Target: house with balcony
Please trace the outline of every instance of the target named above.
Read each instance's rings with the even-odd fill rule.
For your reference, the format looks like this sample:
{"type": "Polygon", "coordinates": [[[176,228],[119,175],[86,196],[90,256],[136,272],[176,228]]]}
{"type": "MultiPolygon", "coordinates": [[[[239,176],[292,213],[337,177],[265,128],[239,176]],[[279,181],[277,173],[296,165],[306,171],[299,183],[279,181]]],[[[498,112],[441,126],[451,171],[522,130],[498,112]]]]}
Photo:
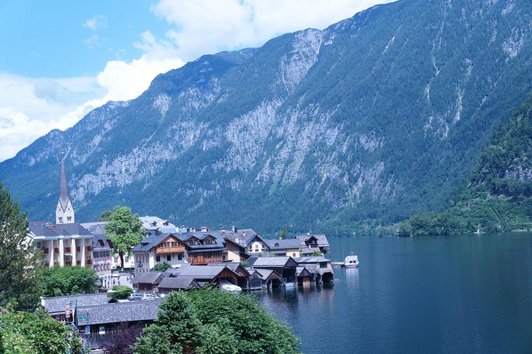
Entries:
{"type": "Polygon", "coordinates": [[[36,251],[40,253],[43,265],[47,267],[60,266],[58,267],[73,266],[79,266],[92,268],[93,264],[93,235],[79,223],[74,223],[52,224],[44,222],[29,222],[29,237],[33,240],[36,251]]]}
{"type": "Polygon", "coordinates": [[[179,237],[173,234],[165,234],[167,235],[151,236],[143,239],[138,245],[134,247],[132,251],[135,262],[135,275],[147,273],[158,264],[167,263],[172,267],[178,267],[189,259],[187,251],[188,245],[179,237]]]}
{"type": "Polygon", "coordinates": [[[188,258],[188,262],[193,265],[205,265],[212,263],[222,262],[226,260],[224,256],[225,254],[225,249],[224,240],[221,236],[219,231],[204,230],[206,231],[199,231],[180,234],[177,236],[186,246],[188,258]]]}

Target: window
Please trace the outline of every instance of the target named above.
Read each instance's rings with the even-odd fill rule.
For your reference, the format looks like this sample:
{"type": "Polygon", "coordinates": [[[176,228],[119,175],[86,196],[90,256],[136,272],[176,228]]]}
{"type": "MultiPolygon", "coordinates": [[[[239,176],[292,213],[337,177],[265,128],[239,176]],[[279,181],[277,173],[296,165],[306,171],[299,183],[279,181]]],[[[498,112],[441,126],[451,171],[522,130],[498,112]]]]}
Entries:
{"type": "Polygon", "coordinates": [[[72,221],[72,217],[70,216],[68,216],[67,219],[67,221],[72,221]]]}
{"type": "Polygon", "coordinates": [[[63,223],[63,218],[61,217],[57,218],[59,219],[59,223],[63,223]]]}
{"type": "Polygon", "coordinates": [[[160,262],[160,257],[158,254],[156,257],[156,262],[160,262]]]}
{"type": "Polygon", "coordinates": [[[98,334],[101,335],[105,335],[106,331],[105,330],[105,326],[99,326],[99,330],[98,334]]]}
{"type": "Polygon", "coordinates": [[[171,255],[167,255],[167,261],[171,261],[172,256],[171,255]]]}

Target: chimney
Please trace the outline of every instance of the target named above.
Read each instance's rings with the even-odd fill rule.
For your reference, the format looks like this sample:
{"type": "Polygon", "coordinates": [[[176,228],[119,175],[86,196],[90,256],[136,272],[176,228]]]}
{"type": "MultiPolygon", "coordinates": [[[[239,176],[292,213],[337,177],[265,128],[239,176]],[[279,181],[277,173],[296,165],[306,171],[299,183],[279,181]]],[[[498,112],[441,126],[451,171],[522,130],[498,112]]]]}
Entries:
{"type": "Polygon", "coordinates": [[[235,234],[236,232],[237,234],[238,230],[236,226],[232,226],[232,230],[235,234]]]}

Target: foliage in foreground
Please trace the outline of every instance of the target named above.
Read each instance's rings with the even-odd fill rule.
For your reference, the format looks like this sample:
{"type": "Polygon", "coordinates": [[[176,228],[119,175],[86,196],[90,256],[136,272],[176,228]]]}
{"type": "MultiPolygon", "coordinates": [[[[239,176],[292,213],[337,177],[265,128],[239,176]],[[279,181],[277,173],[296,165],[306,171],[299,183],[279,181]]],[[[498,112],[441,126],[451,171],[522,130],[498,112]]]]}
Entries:
{"type": "Polygon", "coordinates": [[[73,267],[57,267],[47,268],[42,271],[41,278],[43,293],[43,295],[48,297],[53,296],[60,296],[76,294],[87,294],[97,292],[98,288],[96,284],[98,276],[93,269],[77,266],[73,267]]]}
{"type": "Polygon", "coordinates": [[[230,353],[299,353],[299,340],[291,333],[290,329],[260,307],[253,298],[247,295],[236,295],[216,290],[208,289],[190,292],[178,292],[170,294],[161,306],[157,321],[146,328],[134,347],[135,353],[196,353],[201,354],[230,353]]]}
{"type": "Polygon", "coordinates": [[[19,206],[12,199],[7,189],[3,188],[1,181],[0,184],[0,308],[5,307],[11,302],[13,308],[18,310],[33,309],[39,304],[38,269],[33,245],[25,241],[28,229],[27,213],[21,214],[19,206]]]}
{"type": "Polygon", "coordinates": [[[76,336],[70,328],[48,316],[45,312],[27,313],[29,312],[10,312],[0,315],[0,353],[19,354],[48,353],[46,354],[63,354],[68,352],[73,354],[82,353],[82,345],[80,339],[76,336]]]}

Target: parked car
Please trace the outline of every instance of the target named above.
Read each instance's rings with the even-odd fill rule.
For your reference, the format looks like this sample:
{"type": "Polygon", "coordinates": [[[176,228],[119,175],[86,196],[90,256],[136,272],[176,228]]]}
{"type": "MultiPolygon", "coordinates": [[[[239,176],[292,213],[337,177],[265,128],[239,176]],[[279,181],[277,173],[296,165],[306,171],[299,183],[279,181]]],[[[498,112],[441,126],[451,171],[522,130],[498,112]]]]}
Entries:
{"type": "Polygon", "coordinates": [[[156,299],[155,295],[153,294],[143,294],[142,296],[142,300],[152,300],[156,299]]]}
{"type": "Polygon", "coordinates": [[[130,297],[129,295],[129,300],[132,301],[136,301],[141,300],[143,299],[143,295],[141,293],[133,292],[135,293],[131,293],[130,297]]]}

